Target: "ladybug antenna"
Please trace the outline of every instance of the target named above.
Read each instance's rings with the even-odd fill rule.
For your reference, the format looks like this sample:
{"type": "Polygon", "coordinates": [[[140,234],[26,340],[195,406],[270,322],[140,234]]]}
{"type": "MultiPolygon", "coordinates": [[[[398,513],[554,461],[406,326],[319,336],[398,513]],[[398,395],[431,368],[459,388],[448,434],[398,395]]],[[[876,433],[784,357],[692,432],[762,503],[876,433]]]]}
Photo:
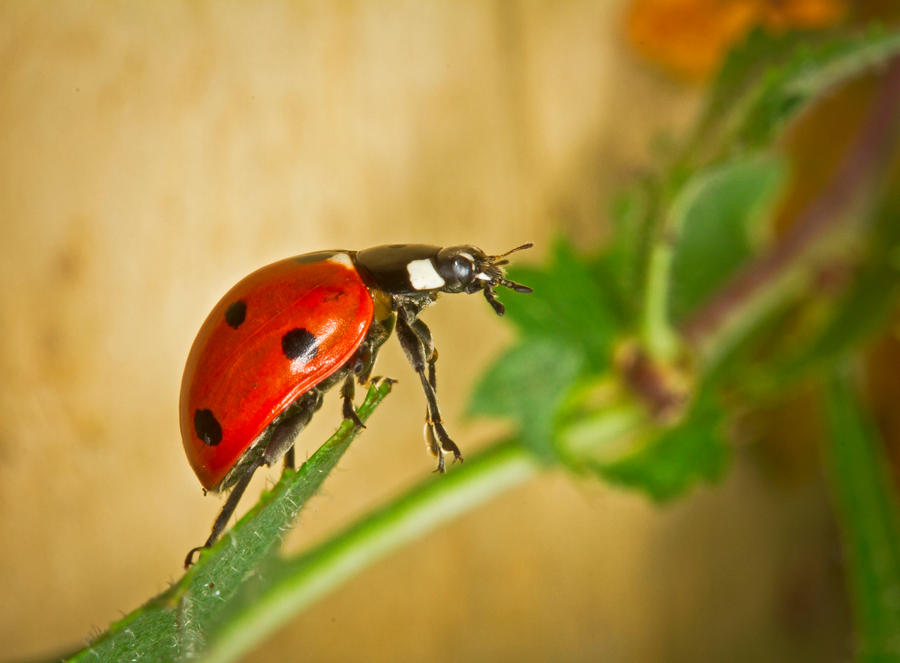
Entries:
{"type": "Polygon", "coordinates": [[[485,298],[499,316],[505,315],[505,307],[496,297],[495,288],[501,286],[511,289],[519,293],[531,293],[532,289],[527,286],[513,281],[506,278],[502,267],[509,264],[510,261],[504,258],[513,253],[530,248],[534,245],[530,242],[514,248],[502,254],[494,256],[487,256],[487,262],[479,264],[481,271],[475,275],[476,281],[471,284],[467,292],[474,292],[481,289],[485,298]]]}
{"type": "Polygon", "coordinates": [[[533,242],[529,242],[509,250],[502,254],[494,256],[490,256],[491,262],[496,265],[508,264],[508,261],[497,262],[498,260],[518,251],[525,250],[533,247],[533,242]]]}

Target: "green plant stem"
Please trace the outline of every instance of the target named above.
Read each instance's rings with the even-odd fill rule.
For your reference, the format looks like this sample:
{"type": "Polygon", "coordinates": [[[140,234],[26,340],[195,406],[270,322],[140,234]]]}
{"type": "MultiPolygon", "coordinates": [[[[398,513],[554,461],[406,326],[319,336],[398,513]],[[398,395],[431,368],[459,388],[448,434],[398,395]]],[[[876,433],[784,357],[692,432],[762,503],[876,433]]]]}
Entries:
{"type": "Polygon", "coordinates": [[[827,474],[847,560],[846,569],[856,625],[859,661],[896,661],[900,655],[900,519],[889,471],[889,463],[875,428],[865,415],[847,378],[840,375],[833,375],[828,385],[825,403],[826,438],[825,455],[827,474]]]}
{"type": "Polygon", "coordinates": [[[202,660],[217,663],[234,660],[246,652],[302,609],[381,557],[495,496],[533,477],[539,470],[539,466],[530,453],[518,441],[507,441],[492,447],[446,475],[425,481],[397,500],[364,517],[339,534],[308,552],[280,562],[267,574],[269,578],[253,601],[245,604],[241,612],[232,616],[217,635],[202,660]]]}
{"type": "Polygon", "coordinates": [[[651,248],[647,268],[646,284],[644,292],[640,333],[643,347],[651,358],[659,360],[670,360],[675,352],[677,345],[676,337],[669,323],[668,316],[669,279],[673,257],[673,247],[663,238],[651,248]]]}

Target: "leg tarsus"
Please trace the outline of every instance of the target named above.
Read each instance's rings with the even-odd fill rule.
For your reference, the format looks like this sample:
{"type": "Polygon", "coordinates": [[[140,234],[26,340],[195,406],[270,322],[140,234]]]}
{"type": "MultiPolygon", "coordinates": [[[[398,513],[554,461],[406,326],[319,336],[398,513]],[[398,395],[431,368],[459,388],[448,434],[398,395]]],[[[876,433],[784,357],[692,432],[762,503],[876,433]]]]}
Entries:
{"type": "Polygon", "coordinates": [[[442,423],[435,421],[433,425],[442,450],[444,452],[453,454],[455,459],[462,459],[461,453],[458,447],[449,436],[442,423]]]}
{"type": "Polygon", "coordinates": [[[436,438],[433,424],[426,419],[424,430],[424,434],[426,445],[433,456],[438,457],[442,455],[440,445],[436,438]]]}
{"type": "Polygon", "coordinates": [[[295,470],[295,449],[293,445],[284,453],[284,470],[295,470]]]}
{"type": "Polygon", "coordinates": [[[212,546],[218,539],[233,514],[238,503],[255,471],[265,462],[261,456],[254,463],[250,464],[237,481],[214,522],[211,532],[205,543],[201,546],[193,548],[189,551],[185,559],[185,569],[189,568],[193,563],[194,554],[212,546]]]}
{"type": "Polygon", "coordinates": [[[354,373],[348,373],[341,388],[342,404],[342,414],[344,419],[350,419],[358,428],[365,428],[365,426],[356,413],[353,402],[355,394],[354,377],[354,373]]]}

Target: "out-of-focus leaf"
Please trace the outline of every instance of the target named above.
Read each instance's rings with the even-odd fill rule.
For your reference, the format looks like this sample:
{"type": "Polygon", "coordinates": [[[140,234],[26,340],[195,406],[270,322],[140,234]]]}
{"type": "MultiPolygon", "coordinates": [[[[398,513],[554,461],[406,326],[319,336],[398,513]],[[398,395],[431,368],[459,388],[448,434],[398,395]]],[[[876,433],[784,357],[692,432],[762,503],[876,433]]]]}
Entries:
{"type": "Polygon", "coordinates": [[[740,111],[752,96],[752,87],[768,69],[781,65],[800,44],[818,42],[825,37],[825,33],[794,31],[773,33],[759,27],[749,32],[743,42],[730,50],[708,92],[706,106],[696,125],[694,141],[707,137],[709,133],[740,111]]]}
{"type": "Polygon", "coordinates": [[[698,481],[713,481],[719,478],[727,465],[730,453],[724,433],[725,416],[718,402],[710,396],[704,396],[698,400],[687,417],[681,424],[669,429],[650,433],[638,448],[622,458],[613,462],[594,465],[594,469],[608,481],[642,491],[656,501],[664,501],[680,496],[698,481]]]}
{"type": "MultiPolygon", "coordinates": [[[[782,316],[776,316],[770,324],[760,325],[753,342],[745,344],[743,352],[738,353],[728,362],[731,368],[742,372],[741,385],[759,397],[776,394],[795,381],[819,375],[857,349],[861,343],[883,329],[900,296],[900,196],[895,194],[874,211],[875,222],[865,247],[860,247],[859,263],[850,276],[852,280],[844,292],[831,295],[815,293],[812,306],[820,307],[815,326],[795,332],[782,316]]],[[[848,268],[837,264],[838,271],[848,268]]]]}
{"type": "Polygon", "coordinates": [[[769,144],[786,124],[810,103],[830,89],[882,64],[900,53],[900,32],[871,29],[855,35],[838,35],[827,33],[791,33],[775,36],[759,31],[752,32],[743,45],[733,51],[726,61],[713,87],[707,107],[698,124],[692,144],[695,149],[701,145],[715,157],[725,152],[763,147],[769,144]]]}
{"type": "Polygon", "coordinates": [[[720,167],[699,172],[683,188],[672,206],[672,228],[678,233],[671,273],[669,307],[671,318],[678,321],[725,282],[755,250],[765,235],[765,229],[760,222],[770,213],[785,180],[786,169],[782,160],[759,155],[733,161],[720,167]]]}
{"type": "Polygon", "coordinates": [[[507,309],[507,315],[516,325],[525,337],[550,337],[582,354],[596,371],[609,365],[612,343],[621,326],[615,303],[609,293],[601,289],[585,261],[574,252],[569,244],[561,240],[555,244],[552,262],[544,269],[515,267],[509,270],[510,277],[533,288],[534,292],[526,296],[499,293],[507,309]]]}
{"type": "Polygon", "coordinates": [[[833,376],[829,382],[825,404],[826,440],[826,459],[830,486],[842,534],[857,631],[859,661],[892,661],[900,659],[900,524],[897,501],[893,492],[886,458],[874,426],[868,420],[845,378],[833,376]]]}
{"type": "Polygon", "coordinates": [[[655,191],[655,183],[646,179],[635,184],[617,196],[610,209],[612,233],[601,254],[592,261],[593,275],[614,304],[621,320],[634,320],[637,316],[637,303],[641,300],[636,295],[642,288],[640,277],[645,259],[650,227],[657,212],[652,202],[658,197],[655,191]]]}
{"type": "Polygon", "coordinates": [[[471,395],[468,410],[469,415],[485,415],[509,417],[519,425],[521,440],[544,461],[554,459],[553,430],[554,417],[562,401],[577,378],[584,363],[584,357],[577,346],[572,346],[561,339],[543,338],[532,339],[526,338],[500,356],[481,378],[471,395]]]}
{"type": "Polygon", "coordinates": [[[829,40],[820,44],[797,48],[784,66],[769,72],[760,91],[755,95],[738,127],[735,137],[739,145],[750,148],[768,144],[779,130],[809,103],[830,89],[884,63],[900,53],[900,32],[893,31],[885,33],[869,32],[865,34],[829,40]]]}
{"type": "Polygon", "coordinates": [[[813,342],[807,344],[795,362],[806,364],[837,357],[854,344],[877,330],[893,308],[900,292],[900,195],[895,194],[876,210],[874,227],[869,242],[868,252],[850,288],[837,304],[837,312],[813,342]]]}

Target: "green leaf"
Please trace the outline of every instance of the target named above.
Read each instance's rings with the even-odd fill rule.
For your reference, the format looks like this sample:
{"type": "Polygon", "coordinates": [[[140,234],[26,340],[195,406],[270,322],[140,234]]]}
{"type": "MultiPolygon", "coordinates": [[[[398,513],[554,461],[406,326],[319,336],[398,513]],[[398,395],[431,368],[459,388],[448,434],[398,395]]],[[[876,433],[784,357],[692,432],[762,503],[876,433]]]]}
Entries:
{"type": "Polygon", "coordinates": [[[622,325],[614,299],[600,288],[587,262],[575,254],[570,245],[560,239],[555,245],[551,263],[544,269],[516,267],[509,270],[510,278],[532,287],[535,292],[526,296],[500,293],[510,319],[526,337],[547,337],[558,339],[560,343],[577,349],[595,369],[601,369],[609,365],[612,344],[622,325]]]}
{"type": "Polygon", "coordinates": [[[785,125],[813,101],[829,90],[886,62],[900,52],[900,32],[871,29],[857,34],[841,35],[822,33],[795,33],[774,37],[759,31],[751,34],[745,43],[729,56],[716,82],[691,144],[693,150],[702,145],[714,160],[726,153],[769,145],[785,125]]]}
{"type": "Polygon", "coordinates": [[[670,214],[673,218],[670,226],[678,235],[670,276],[669,306],[672,319],[678,321],[722,285],[756,250],[765,236],[765,228],[761,222],[769,216],[786,179],[786,167],[782,160],[775,157],[756,155],[736,160],[714,168],[701,171],[688,181],[673,203],[670,214]]]}
{"type": "Polygon", "coordinates": [[[471,396],[468,408],[468,414],[509,417],[519,424],[522,442],[543,460],[549,462],[555,458],[553,439],[555,415],[566,394],[579,375],[585,359],[579,350],[560,339],[543,338],[529,339],[525,338],[508,350],[490,367],[477,384],[471,396]]]}
{"type": "MultiPolygon", "coordinates": [[[[211,549],[203,553],[177,584],[111,626],[108,632],[69,660],[76,661],[177,661],[193,658],[207,646],[207,640],[225,609],[233,609],[230,603],[258,567],[270,560],[283,536],[292,526],[300,510],[316,492],[347,449],[359,431],[351,422],[345,421],[334,435],[327,441],[295,472],[286,471],[280,481],[211,549]]],[[[390,390],[390,381],[384,381],[370,389],[364,402],[356,412],[364,422],[390,390]]]]}
{"type": "Polygon", "coordinates": [[[801,367],[836,359],[860,342],[880,329],[895,306],[900,288],[900,195],[894,191],[891,196],[878,207],[874,214],[874,227],[868,242],[868,250],[850,287],[836,304],[836,312],[815,339],[804,344],[799,356],[794,359],[791,365],[801,367]]]}
{"type": "Polygon", "coordinates": [[[826,461],[830,486],[842,534],[857,631],[859,660],[874,661],[898,660],[900,656],[900,517],[886,457],[875,428],[864,412],[846,379],[835,374],[829,382],[825,403],[826,441],[826,461]]]}
{"type": "Polygon", "coordinates": [[[658,212],[653,205],[658,196],[658,183],[649,178],[644,178],[619,194],[613,202],[610,212],[612,235],[603,247],[603,251],[591,262],[593,277],[606,294],[620,321],[636,320],[639,300],[635,295],[642,288],[641,275],[646,258],[648,237],[654,217],[658,212]]]}
{"type": "Polygon", "coordinates": [[[747,148],[768,144],[777,132],[812,101],[827,91],[889,60],[900,52],[900,32],[877,33],[873,31],[865,34],[834,39],[807,47],[795,49],[789,62],[768,75],[761,90],[756,96],[738,127],[736,139],[747,148]]]}
{"type": "Polygon", "coordinates": [[[779,33],[770,33],[761,28],[757,28],[749,33],[743,43],[737,45],[728,52],[708,94],[707,104],[697,124],[696,132],[700,135],[707,133],[739,109],[741,98],[749,94],[753,83],[757,82],[765,71],[783,62],[799,44],[812,41],[822,36],[817,34],[792,31],[779,33]]]}
{"type": "Polygon", "coordinates": [[[724,434],[725,415],[717,401],[708,395],[699,399],[685,420],[675,427],[651,433],[629,453],[614,461],[594,464],[593,469],[610,482],[643,491],[655,501],[665,501],[680,496],[699,480],[711,482],[718,479],[726,468],[730,453],[724,434]]]}
{"type": "Polygon", "coordinates": [[[798,312],[796,303],[759,324],[751,337],[719,367],[721,375],[740,370],[739,382],[745,396],[764,399],[774,397],[799,380],[819,378],[837,362],[844,360],[869,338],[884,329],[900,295],[900,198],[896,192],[889,199],[880,203],[873,213],[872,230],[857,255],[851,255],[857,265],[846,265],[847,255],[842,255],[834,267],[839,278],[849,278],[850,282],[842,287],[818,288],[805,299],[805,308],[798,312]]]}

